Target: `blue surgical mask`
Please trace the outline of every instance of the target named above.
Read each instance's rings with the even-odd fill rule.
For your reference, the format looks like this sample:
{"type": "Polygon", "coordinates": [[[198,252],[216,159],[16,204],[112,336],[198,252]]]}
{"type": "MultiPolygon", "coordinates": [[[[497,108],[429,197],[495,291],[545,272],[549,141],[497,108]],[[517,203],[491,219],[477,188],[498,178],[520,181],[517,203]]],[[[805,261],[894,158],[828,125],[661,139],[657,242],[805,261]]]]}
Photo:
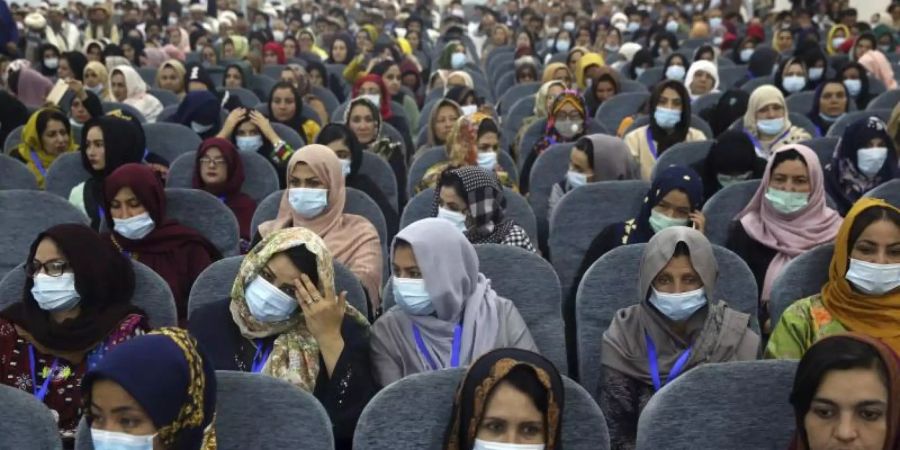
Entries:
{"type": "Polygon", "coordinates": [[[754,52],[755,49],[751,48],[746,48],[741,50],[739,54],[740,56],[740,60],[745,63],[749,61],[754,52]]]}
{"type": "Polygon", "coordinates": [[[677,322],[683,321],[689,318],[700,309],[708,303],[704,287],[695,290],[681,293],[662,293],[651,286],[651,293],[649,301],[657,310],[670,319],[677,322]]]}
{"type": "Polygon", "coordinates": [[[667,79],[677,81],[683,81],[686,74],[686,70],[684,66],[676,65],[672,65],[666,68],[665,75],[667,79]]]}
{"type": "Polygon", "coordinates": [[[722,24],[722,19],[719,17],[714,17],[709,19],[709,24],[712,29],[717,28],[721,26],[722,24]]]}
{"type": "Polygon", "coordinates": [[[760,133],[764,135],[772,136],[776,135],[784,129],[784,118],[775,118],[771,119],[765,119],[757,121],[757,127],[760,133]]]}
{"type": "Polygon", "coordinates": [[[425,279],[400,278],[395,276],[392,280],[392,289],[396,303],[408,314],[416,316],[425,316],[434,313],[434,309],[425,285],[425,279]]]}
{"type": "Polygon", "coordinates": [[[640,26],[641,25],[637,22],[629,22],[626,29],[629,32],[633,33],[639,30],[640,26]]]}
{"type": "Polygon", "coordinates": [[[43,273],[39,273],[33,277],[34,286],[31,288],[31,292],[40,309],[50,312],[64,311],[69,310],[78,304],[80,300],[80,296],[75,287],[75,277],[74,273],[66,272],[57,277],[53,277],[43,273]]]}
{"type": "Polygon", "coordinates": [[[587,175],[570,170],[567,173],[566,178],[568,185],[573,189],[587,184],[587,175]]]}
{"type": "Polygon", "coordinates": [[[887,147],[870,147],[868,148],[860,148],[857,152],[857,166],[862,173],[868,177],[871,178],[878,174],[884,165],[888,151],[887,147]]]}
{"type": "Polygon", "coordinates": [[[93,442],[93,448],[96,450],[152,450],[155,434],[151,435],[134,435],[126,433],[109,431],[91,428],[91,438],[93,442]]]}
{"type": "Polygon", "coordinates": [[[487,441],[476,438],[473,444],[472,450],[545,450],[547,444],[516,444],[500,442],[487,441]]]}
{"type": "Polygon", "coordinates": [[[127,219],[119,219],[113,218],[115,231],[122,236],[130,240],[140,240],[152,232],[155,227],[155,223],[147,212],[146,212],[127,219]]]}
{"type": "Polygon", "coordinates": [[[288,194],[288,198],[293,210],[302,217],[307,219],[311,219],[318,216],[328,206],[328,190],[315,188],[290,188],[288,194]]]}
{"type": "Polygon", "coordinates": [[[201,134],[205,133],[211,129],[212,129],[213,125],[211,124],[207,125],[192,121],[190,125],[191,129],[196,133],[201,134]]]}
{"type": "Polygon", "coordinates": [[[236,136],[236,144],[239,150],[243,152],[254,152],[258,150],[263,144],[263,139],[261,135],[254,135],[250,136],[236,136]]]}
{"type": "Polygon", "coordinates": [[[453,225],[462,232],[466,231],[466,218],[465,214],[459,212],[453,211],[444,207],[439,207],[438,209],[437,218],[439,218],[447,221],[453,225]]]}
{"type": "Polygon", "coordinates": [[[497,164],[497,153],[493,151],[488,152],[477,152],[477,162],[478,166],[484,169],[492,172],[497,164]]]}
{"type": "Polygon", "coordinates": [[[649,224],[654,233],[658,233],[664,229],[675,226],[686,226],[690,223],[688,218],[680,219],[670,217],[653,209],[649,218],[649,224]]]}
{"type": "Polygon", "coordinates": [[[677,32],[679,25],[677,21],[671,20],[666,23],[665,28],[667,32],[673,33],[677,32]]]}
{"type": "Polygon", "coordinates": [[[862,87],[862,83],[860,79],[845,79],[843,82],[848,91],[848,94],[852,97],[856,98],[860,94],[862,87]]]}
{"type": "Polygon", "coordinates": [[[654,111],[654,118],[658,126],[664,129],[673,129],[681,120],[682,111],[658,106],[654,111]]]}
{"type": "Polygon", "coordinates": [[[258,321],[267,323],[283,321],[289,319],[299,306],[296,299],[290,296],[273,285],[267,280],[261,276],[257,276],[245,289],[244,296],[249,310],[252,316],[258,321]]]}
{"type": "Polygon", "coordinates": [[[814,67],[809,69],[809,79],[813,81],[817,81],[821,79],[823,77],[825,69],[817,67],[814,67]]]}
{"type": "Polygon", "coordinates": [[[451,59],[451,67],[456,70],[464,68],[467,62],[467,58],[465,54],[457,52],[452,54],[451,59]]]}
{"type": "Polygon", "coordinates": [[[568,52],[568,51],[570,47],[570,42],[567,40],[559,40],[557,41],[556,42],[556,47],[557,51],[562,53],[564,52],[568,52]]]}
{"type": "Polygon", "coordinates": [[[769,187],[766,192],[765,198],[774,209],[784,214],[790,214],[807,207],[809,194],[804,192],[789,192],[769,187]]]}
{"type": "Polygon", "coordinates": [[[831,116],[824,113],[825,112],[820,112],[819,115],[822,120],[826,122],[832,123],[835,122],[845,115],[845,113],[842,113],[836,116],[831,116]]]}
{"type": "Polygon", "coordinates": [[[801,91],[805,87],[806,83],[806,79],[801,76],[788,76],[783,78],[782,85],[785,90],[789,93],[795,93],[801,91]]]}
{"type": "Polygon", "coordinates": [[[90,91],[99,96],[102,92],[104,88],[104,84],[100,84],[93,86],[85,85],[85,88],[89,91],[90,91]]]}
{"type": "Polygon", "coordinates": [[[344,177],[346,177],[351,173],[351,169],[352,161],[349,159],[339,159],[340,163],[341,163],[342,173],[344,177]]]}
{"type": "Polygon", "coordinates": [[[731,175],[719,173],[716,176],[718,182],[723,188],[743,181],[749,180],[752,175],[752,171],[749,171],[742,174],[735,175],[731,175]]]}
{"type": "Polygon", "coordinates": [[[848,270],[845,277],[855,288],[864,293],[871,295],[883,295],[896,289],[900,284],[900,264],[882,264],[872,263],[851,258],[848,270]]]}

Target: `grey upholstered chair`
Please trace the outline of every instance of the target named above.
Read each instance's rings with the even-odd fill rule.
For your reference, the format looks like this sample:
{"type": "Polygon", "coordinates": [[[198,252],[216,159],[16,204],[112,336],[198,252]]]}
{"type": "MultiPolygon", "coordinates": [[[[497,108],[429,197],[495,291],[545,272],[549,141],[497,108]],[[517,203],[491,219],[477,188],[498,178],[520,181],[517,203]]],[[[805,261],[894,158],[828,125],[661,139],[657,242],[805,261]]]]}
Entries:
{"type": "Polygon", "coordinates": [[[709,240],[715,244],[724,245],[727,241],[729,230],[736,215],[743,210],[758,188],[760,180],[748,180],[721,189],[708,200],[704,206],[702,211],[706,218],[705,234],[709,240]]]}
{"type": "Polygon", "coordinates": [[[239,236],[238,223],[232,211],[214,196],[204,191],[191,189],[169,188],[166,191],[166,217],[174,219],[186,226],[193,228],[205,237],[225,256],[233,256],[239,254],[239,236]]]}
{"type": "Polygon", "coordinates": [[[37,181],[35,177],[24,164],[4,154],[0,153],[0,190],[19,189],[34,190],[38,189],[37,181]]]}
{"type": "Polygon", "coordinates": [[[4,448],[20,450],[61,450],[62,446],[56,421],[48,408],[30,393],[17,388],[5,385],[0,385],[0,402],[3,406],[0,410],[0,435],[2,439],[4,448]]]}
{"type": "Polygon", "coordinates": [[[769,308],[771,315],[771,322],[774,329],[784,312],[793,302],[810,296],[819,293],[829,278],[829,267],[835,244],[827,243],[812,249],[796,257],[789,262],[774,282],[771,291],[769,308]]]}
{"type": "Polygon", "coordinates": [[[74,187],[90,178],[91,174],[84,169],[82,161],[82,156],[80,152],[75,152],[71,153],[66,153],[58,157],[49,168],[45,180],[45,190],[50,193],[57,195],[68,200],[71,191],[74,187]]]}
{"type": "Polygon", "coordinates": [[[883,199],[895,207],[900,207],[900,179],[893,179],[873,189],[865,194],[866,197],[878,198],[883,199]]]}
{"type": "Polygon", "coordinates": [[[158,122],[156,123],[143,125],[146,138],[146,143],[148,151],[165,159],[171,163],[182,154],[195,152],[199,147],[202,141],[198,135],[190,128],[180,124],[164,122],[158,122]]]}

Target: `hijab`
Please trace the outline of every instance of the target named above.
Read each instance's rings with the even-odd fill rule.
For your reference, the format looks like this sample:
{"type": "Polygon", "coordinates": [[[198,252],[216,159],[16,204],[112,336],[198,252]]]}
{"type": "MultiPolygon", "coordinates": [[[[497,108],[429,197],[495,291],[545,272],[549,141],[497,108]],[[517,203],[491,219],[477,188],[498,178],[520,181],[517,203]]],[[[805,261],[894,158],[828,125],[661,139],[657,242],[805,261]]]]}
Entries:
{"type": "Polygon", "coordinates": [[[645,65],[652,67],[655,65],[655,60],[651,50],[649,49],[642,48],[635,53],[628,69],[628,76],[632,79],[636,80],[639,76],[637,73],[636,69],[645,65]]]}
{"type": "MultiPolygon", "coordinates": [[[[762,291],[762,301],[768,303],[772,285],[786,264],[795,257],[817,245],[831,241],[837,233],[842,219],[838,213],[827,206],[822,169],[817,154],[808,147],[798,144],[790,144],[774,150],[768,161],[762,180],[756,192],[745,208],[735,217],[750,237],[764,246],[777,252],[767,269],[762,291]],[[808,203],[804,208],[789,214],[781,213],[773,207],[765,197],[774,168],[774,162],[779,154],[788,151],[794,151],[799,153],[808,169],[810,190],[808,203]]],[[[776,88],[769,86],[773,90],[778,92],[776,88]]]]}
{"type": "Polygon", "coordinates": [[[691,90],[691,86],[698,71],[702,71],[710,75],[714,80],[714,84],[711,90],[706,94],[718,92],[720,84],[720,79],[717,66],[710,61],[701,59],[693,62],[690,66],[685,77],[684,84],[688,91],[692,100],[701,96],[695,95],[691,90]]]}
{"type": "Polygon", "coordinates": [[[830,29],[827,34],[825,45],[826,52],[830,55],[834,55],[842,52],[839,48],[835,47],[832,42],[837,32],[842,31],[845,39],[851,39],[852,34],[850,29],[846,25],[840,24],[835,24],[830,29]]]}
{"type": "Polygon", "coordinates": [[[822,93],[827,85],[835,85],[840,86],[844,93],[847,100],[843,113],[849,113],[850,105],[853,100],[849,95],[846,87],[840,80],[827,80],[819,83],[815,90],[815,95],[813,101],[813,107],[807,116],[816,126],[820,135],[825,136],[830,126],[837,122],[838,117],[833,120],[826,120],[823,116],[821,108],[821,101],[822,93]]]}
{"type": "MultiPolygon", "coordinates": [[[[525,371],[538,382],[546,399],[546,411],[542,412],[546,430],[545,450],[557,450],[561,449],[562,420],[565,402],[565,392],[562,378],[553,363],[537,353],[515,348],[506,348],[491,351],[476,359],[468,369],[457,390],[453,406],[451,422],[446,432],[444,450],[468,450],[472,448],[480,425],[485,416],[489,400],[494,389],[514,371],[525,371]]],[[[538,402],[532,397],[536,407],[538,402]]]]}
{"type": "Polygon", "coordinates": [[[858,60],[859,64],[863,66],[867,72],[871,74],[885,85],[888,90],[893,90],[898,88],[898,84],[894,76],[894,71],[890,63],[883,53],[876,49],[864,53],[858,60]]]}
{"type": "Polygon", "coordinates": [[[280,43],[274,42],[269,42],[264,45],[263,50],[265,52],[270,52],[274,53],[277,57],[277,64],[284,65],[286,61],[284,50],[280,43]]]}
{"type": "Polygon", "coordinates": [[[183,96],[186,92],[187,88],[186,77],[186,69],[183,63],[176,59],[169,59],[161,64],[157,72],[156,82],[158,87],[160,84],[160,77],[163,70],[167,68],[170,68],[175,71],[178,79],[182,81],[181,92],[175,92],[176,95],[183,96]]]}
{"type": "Polygon", "coordinates": [[[441,178],[441,184],[435,189],[432,204],[431,217],[437,217],[440,203],[440,195],[441,187],[461,186],[463,190],[462,197],[466,204],[472,223],[464,233],[470,242],[474,244],[484,244],[488,243],[501,244],[515,225],[513,221],[505,217],[505,211],[506,203],[502,186],[495,174],[476,166],[463,166],[444,173],[441,178]]]}
{"type": "Polygon", "coordinates": [[[122,74],[124,78],[127,92],[126,97],[122,102],[136,108],[146,119],[150,123],[155,122],[157,118],[162,111],[163,107],[159,100],[147,93],[148,87],[136,70],[129,66],[118,66],[110,72],[109,90],[112,94],[112,78],[118,73],[122,74]]]}
{"type": "Polygon", "coordinates": [[[241,237],[248,241],[252,237],[249,226],[257,206],[255,201],[241,191],[245,180],[243,160],[232,142],[218,137],[213,137],[203,141],[196,154],[195,167],[192,183],[192,188],[204,190],[214,195],[233,211],[238,221],[241,237]],[[225,182],[221,185],[215,186],[208,186],[203,180],[201,174],[202,166],[199,160],[204,157],[211,148],[218,148],[227,166],[227,173],[225,182]]]}
{"type": "Polygon", "coordinates": [[[76,151],[76,145],[71,136],[70,124],[67,117],[56,107],[40,108],[30,116],[23,129],[17,151],[20,158],[26,162],[26,167],[35,176],[40,187],[44,187],[46,174],[53,162],[62,154],[76,151]],[[62,122],[69,137],[69,143],[64,151],[57,155],[50,154],[44,147],[41,134],[44,130],[39,129],[39,122],[43,121],[45,128],[51,120],[58,120],[62,122]],[[45,116],[46,120],[41,120],[45,116]]]}
{"type": "Polygon", "coordinates": [[[692,211],[701,209],[704,201],[703,192],[703,183],[699,175],[692,168],[674,165],[670,165],[656,175],[644,200],[638,215],[634,220],[626,222],[622,244],[643,243],[649,241],[654,234],[649,222],[652,210],[670,192],[674,190],[680,190],[688,196],[692,211]]]}
{"type": "Polygon", "coordinates": [[[567,89],[555,98],[549,111],[547,117],[547,122],[543,139],[536,144],[535,149],[535,156],[537,156],[552,145],[560,143],[572,142],[583,136],[586,130],[588,121],[586,105],[582,96],[575,90],[571,90],[567,89]],[[572,105],[582,116],[581,130],[571,138],[566,138],[556,130],[556,115],[565,105],[572,105]]]}
{"type": "MultiPolygon", "coordinates": [[[[660,126],[657,122],[655,114],[649,114],[649,128],[652,138],[656,143],[656,148],[659,156],[660,155],[674,145],[685,141],[690,130],[690,126],[692,118],[691,105],[691,97],[684,84],[679,81],[673,80],[664,80],[656,85],[649,99],[650,111],[655,111],[661,99],[663,91],[667,89],[672,89],[677,93],[681,100],[681,114],[679,122],[671,129],[666,129],[660,126]]],[[[694,63],[692,69],[699,63],[694,63]]],[[[692,72],[688,72],[690,77],[692,72]]]]}
{"type": "Polygon", "coordinates": [[[61,53],[58,47],[45,41],[45,43],[41,44],[38,49],[37,54],[40,59],[39,64],[36,66],[39,68],[41,75],[52,79],[57,76],[58,66],[55,68],[50,68],[45,66],[43,61],[44,53],[48,50],[52,50],[57,58],[57,60],[61,57],[61,53]]]}
{"type": "Polygon", "coordinates": [[[600,67],[605,67],[605,62],[603,57],[597,53],[585,53],[579,61],[577,66],[575,80],[579,89],[584,90],[588,88],[587,83],[588,78],[587,78],[586,73],[589,68],[593,66],[600,67]]]}
{"type": "Polygon", "coordinates": [[[273,122],[281,123],[300,133],[301,137],[306,138],[303,125],[310,119],[306,118],[303,114],[303,96],[299,93],[298,89],[291,84],[280,82],[275,85],[270,92],[268,103],[268,119],[273,122]],[[295,101],[295,113],[291,118],[283,122],[276,119],[273,113],[272,103],[275,91],[281,89],[286,89],[290,89],[295,101]]]}
{"type": "Polygon", "coordinates": [[[548,64],[544,69],[542,73],[542,83],[546,83],[555,79],[555,73],[559,70],[566,70],[567,76],[570,80],[574,79],[573,75],[566,64],[562,62],[557,62],[548,64]]]}
{"type": "Polygon", "coordinates": [[[345,32],[340,32],[334,36],[329,52],[328,64],[347,64],[355,58],[356,54],[356,50],[355,39],[345,32]],[[334,42],[340,41],[344,43],[347,50],[347,54],[343,61],[339,62],[334,59],[334,42]]]}
{"type": "MultiPolygon", "coordinates": [[[[83,74],[89,70],[96,74],[102,87],[101,92],[96,93],[101,101],[110,101],[109,82],[109,73],[105,65],[99,62],[94,61],[86,63],[83,74]]],[[[84,86],[88,89],[88,85],[84,86]]]]}
{"type": "Polygon", "coordinates": [[[758,129],[756,116],[759,111],[765,107],[772,104],[780,104],[785,113],[784,120],[784,127],[781,132],[789,131],[792,126],[789,115],[789,111],[784,97],[781,91],[776,87],[772,85],[763,85],[756,88],[751,94],[748,102],[748,106],[743,118],[743,124],[745,131],[757,139],[761,139],[761,135],[758,129]]]}
{"type": "Polygon", "coordinates": [[[375,122],[374,138],[371,143],[359,143],[371,151],[377,146],[373,145],[377,143],[381,140],[383,121],[378,109],[369,99],[362,97],[356,97],[351,100],[344,112],[343,123],[348,125],[350,122],[350,116],[352,111],[358,104],[368,108],[375,122]]]}
{"type": "Polygon", "coordinates": [[[601,66],[601,71],[600,75],[587,81],[591,84],[585,88],[584,95],[589,117],[594,117],[602,102],[596,95],[596,86],[602,82],[608,82],[612,84],[615,95],[621,92],[621,82],[617,73],[610,66],[601,66]]]}
{"type": "Polygon", "coordinates": [[[547,105],[550,88],[557,85],[565,89],[566,85],[562,81],[556,80],[551,80],[543,83],[536,94],[533,112],[534,116],[542,119],[548,117],[547,105]]]}
{"type": "Polygon", "coordinates": [[[29,67],[22,67],[18,72],[18,81],[16,85],[15,93],[18,99],[28,107],[38,107],[44,104],[47,96],[53,88],[53,83],[48,79],[35,70],[29,67]]]}
{"type": "MultiPolygon", "coordinates": [[[[701,55],[708,52],[713,54],[713,63],[717,65],[718,54],[713,46],[709,44],[705,44],[700,46],[695,50],[692,55],[692,63],[702,60],[701,55]]],[[[694,22],[697,23],[703,23],[701,22],[694,22]]]]}
{"type": "Polygon", "coordinates": [[[193,129],[193,124],[196,124],[210,127],[206,131],[200,132],[195,131],[203,139],[214,137],[221,127],[221,111],[219,99],[213,94],[207,90],[189,92],[183,99],[179,105],[177,110],[173,116],[167,119],[168,122],[178,123],[193,129]]]}
{"type": "Polygon", "coordinates": [[[710,113],[704,114],[701,111],[701,115],[705,115],[715,135],[719,136],[730,128],[733,123],[744,116],[747,110],[750,94],[743,90],[737,89],[730,89],[723,93],[710,113]]]}
{"type": "Polygon", "coordinates": [[[859,80],[861,85],[859,93],[856,97],[849,97],[850,101],[855,101],[859,110],[864,110],[871,99],[869,78],[867,75],[867,69],[858,62],[853,61],[849,61],[841,67],[837,76],[842,82],[846,80],[844,73],[847,69],[856,68],[860,76],[859,80]]]}
{"type": "Polygon", "coordinates": [[[630,180],[640,179],[640,170],[624,141],[619,138],[602,134],[592,134],[579,139],[589,141],[592,149],[593,162],[592,166],[594,182],[603,181],[630,180]]]}
{"type": "Polygon", "coordinates": [[[99,380],[111,380],[123,388],[141,407],[147,414],[158,432],[157,438],[164,448],[191,450],[216,450],[215,414],[217,387],[215,370],[212,363],[192,336],[185,329],[165,327],[154,331],[147,335],[138,336],[115,347],[92,369],[87,373],[82,381],[85,407],[91,405],[92,385],[99,380]]]}
{"type": "Polygon", "coordinates": [[[754,51],[747,65],[749,74],[751,79],[773,75],[773,70],[778,61],[780,54],[772,48],[767,46],[757,46],[754,51]]]}
{"type": "Polygon", "coordinates": [[[387,88],[381,76],[373,74],[369,74],[360,77],[354,82],[352,90],[352,97],[354,98],[358,97],[362,85],[367,82],[375,83],[379,87],[380,93],[380,103],[379,107],[381,116],[383,120],[388,120],[393,116],[391,99],[387,88]]]}
{"type": "Polygon", "coordinates": [[[73,75],[73,78],[83,82],[83,72],[88,62],[86,56],[80,52],[74,51],[62,53],[61,58],[66,60],[70,68],[73,75]]]}
{"type": "MultiPolygon", "coordinates": [[[[237,69],[241,75],[241,87],[247,88],[250,84],[252,77],[252,69],[245,63],[242,62],[238,63],[233,63],[228,65],[224,73],[226,75],[228,71],[233,68],[237,69]]],[[[224,85],[224,75],[223,77],[223,87],[224,85]]]]}
{"type": "Polygon", "coordinates": [[[244,58],[247,54],[249,50],[249,42],[246,36],[238,35],[233,35],[226,38],[226,42],[230,41],[233,45],[234,49],[234,58],[239,60],[244,58]]]}
{"type": "Polygon", "coordinates": [[[144,67],[153,68],[159,68],[165,61],[169,59],[168,54],[163,50],[159,48],[151,47],[146,47],[143,52],[146,58],[144,67]]]}
{"type": "Polygon", "coordinates": [[[25,105],[9,92],[4,90],[0,90],[0,143],[5,143],[7,137],[13,130],[19,126],[25,125],[29,117],[28,111],[25,105]]]}
{"type": "Polygon", "coordinates": [[[683,367],[685,372],[704,363],[757,359],[759,338],[748,330],[750,315],[730,309],[724,301],[717,302],[712,298],[719,273],[711,242],[700,232],[688,227],[668,227],[654,235],[644,247],[639,267],[637,304],[618,311],[602,338],[601,362],[605,366],[620,372],[647,385],[653,385],[648,362],[647,337],[651,338],[656,348],[660,379],[666,379],[685,349],[691,347],[692,351],[683,367]],[[681,243],[688,248],[691,264],[703,282],[707,303],[684,322],[685,329],[683,335],[675,330],[677,324],[661,313],[649,301],[653,279],[661,272],[672,258],[681,243]]]}
{"type": "Polygon", "coordinates": [[[827,192],[836,203],[839,211],[845,213],[867,192],[884,183],[900,176],[897,153],[894,148],[893,141],[887,132],[887,125],[875,115],[855,121],[846,128],[835,150],[833,160],[825,167],[825,176],[827,192]],[[869,177],[861,172],[858,167],[858,153],[860,149],[871,147],[870,141],[878,137],[884,142],[883,146],[887,148],[886,158],[880,169],[873,177],[869,177]]]}
{"type": "Polygon", "coordinates": [[[482,127],[483,123],[487,121],[492,123],[494,129],[498,129],[492,117],[480,112],[476,112],[472,114],[460,117],[455,123],[445,143],[445,149],[448,156],[448,162],[450,167],[457,167],[467,165],[475,165],[477,162],[477,156],[478,152],[477,143],[479,136],[479,131],[483,132],[482,127]]]}
{"type": "Polygon", "coordinates": [[[0,316],[22,327],[36,343],[52,352],[86,352],[101,342],[130,314],[144,314],[141,310],[130,303],[135,290],[135,276],[132,264],[107,244],[89,227],[79,224],[63,224],[54,226],[39,234],[31,245],[26,262],[26,268],[33,261],[39,244],[46,238],[53,239],[75,276],[75,287],[81,298],[78,304],[80,311],[78,316],[59,323],[53,320],[49,313],[40,308],[31,291],[34,284],[33,278],[26,277],[21,300],[0,312],[0,316]]]}
{"type": "MultiPolygon", "coordinates": [[[[231,291],[230,313],[242,336],[250,340],[275,336],[270,356],[262,368],[261,373],[286,381],[310,393],[314,392],[320,367],[320,352],[318,342],[308,327],[302,310],[285,320],[276,322],[262,322],[254,318],[247,304],[245,290],[260,274],[273,255],[302,246],[315,256],[318,279],[318,289],[323,292],[329,290],[334,293],[334,265],[327,243],[313,231],[302,227],[292,227],[276,231],[268,235],[244,257],[231,291]]],[[[368,323],[364,316],[351,305],[345,304],[345,319],[353,320],[367,328],[368,323]]]]}
{"type": "Polygon", "coordinates": [[[429,125],[427,131],[427,145],[430,147],[444,145],[446,141],[439,141],[436,134],[435,130],[437,123],[437,119],[439,112],[442,108],[449,107],[454,109],[459,117],[463,116],[461,108],[455,101],[446,98],[438,101],[438,103],[432,108],[429,121],[429,125]]]}
{"type": "Polygon", "coordinates": [[[806,82],[800,92],[809,90],[811,86],[808,75],[808,68],[802,58],[796,57],[789,57],[779,64],[775,72],[773,79],[773,83],[778,89],[782,91],[783,95],[788,96],[792,94],[784,88],[783,84],[785,73],[789,67],[796,64],[802,66],[804,74],[803,77],[806,82]]]}
{"type": "Polygon", "coordinates": [[[707,199],[725,187],[718,181],[718,175],[723,174],[731,175],[744,174],[750,174],[745,180],[761,178],[765,164],[763,160],[757,156],[752,142],[745,133],[735,130],[728,130],[718,136],[711,146],[708,154],[702,164],[702,178],[704,186],[704,194],[707,199]]]}

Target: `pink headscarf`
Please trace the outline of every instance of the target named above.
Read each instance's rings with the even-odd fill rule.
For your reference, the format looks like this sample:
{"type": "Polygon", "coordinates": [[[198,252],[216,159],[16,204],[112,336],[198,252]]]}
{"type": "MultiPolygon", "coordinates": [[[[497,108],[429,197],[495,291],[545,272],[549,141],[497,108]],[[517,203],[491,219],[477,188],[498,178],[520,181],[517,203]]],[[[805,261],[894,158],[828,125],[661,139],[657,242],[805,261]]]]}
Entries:
{"type": "Polygon", "coordinates": [[[53,87],[53,83],[38,72],[28,67],[22,67],[19,72],[18,83],[16,87],[16,96],[25,105],[31,107],[37,107],[41,106],[46,102],[46,98],[53,87]]]}
{"type": "Polygon", "coordinates": [[[884,84],[888,90],[898,89],[898,85],[894,77],[894,73],[891,64],[881,52],[877,50],[870,50],[865,53],[859,58],[858,62],[884,84]]]}
{"type": "Polygon", "coordinates": [[[163,51],[165,52],[169,59],[175,59],[184,63],[185,59],[185,52],[171,44],[167,44],[167,45],[163,47],[163,51]]]}
{"type": "Polygon", "coordinates": [[[822,168],[816,153],[807,146],[796,144],[779,147],[770,157],[761,182],[758,189],[746,207],[737,216],[749,236],[761,244],[778,252],[770,263],[765,276],[762,293],[762,301],[768,303],[773,282],[791,259],[816,246],[834,240],[842,221],[840,215],[826,205],[826,198],[822,168]],[[770,205],[765,198],[773,168],[773,164],[778,154],[794,149],[803,157],[809,173],[810,192],[808,204],[801,210],[788,214],[780,212],[770,205]]]}
{"type": "Polygon", "coordinates": [[[145,48],[144,52],[146,57],[146,67],[155,68],[159,68],[165,60],[170,59],[167,53],[163,50],[159,48],[145,48]]]}

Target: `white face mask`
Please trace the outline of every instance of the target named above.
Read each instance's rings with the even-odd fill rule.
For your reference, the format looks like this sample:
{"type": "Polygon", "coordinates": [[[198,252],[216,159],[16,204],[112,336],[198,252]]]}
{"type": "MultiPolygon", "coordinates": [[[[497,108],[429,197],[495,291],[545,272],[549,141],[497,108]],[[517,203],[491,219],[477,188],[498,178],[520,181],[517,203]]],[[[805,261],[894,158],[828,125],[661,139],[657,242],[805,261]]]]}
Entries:
{"type": "Polygon", "coordinates": [[[666,79],[678,81],[683,81],[686,74],[685,66],[672,65],[667,68],[665,72],[666,79]]]}
{"type": "Polygon", "coordinates": [[[58,68],[59,59],[57,58],[47,58],[43,60],[44,67],[48,69],[53,70],[58,68]]]}
{"type": "Polygon", "coordinates": [[[497,164],[497,154],[492,151],[490,152],[477,152],[477,162],[478,166],[484,169],[492,172],[497,164]]]}
{"type": "Polygon", "coordinates": [[[731,175],[719,173],[716,176],[719,183],[723,188],[744,181],[749,180],[752,175],[752,171],[749,171],[742,174],[735,175],[731,175]]]}
{"type": "Polygon", "coordinates": [[[75,274],[66,272],[57,277],[53,277],[43,273],[38,274],[33,278],[34,284],[31,293],[41,309],[50,312],[66,311],[74,307],[79,303],[80,297],[75,287],[75,274]]]}
{"type": "Polygon", "coordinates": [[[849,282],[861,292],[872,295],[883,295],[897,288],[900,284],[900,264],[879,264],[862,261],[851,258],[848,270],[845,277],[849,282]]]}
{"type": "Polygon", "coordinates": [[[262,135],[255,135],[253,136],[238,136],[236,139],[236,143],[239,150],[245,152],[253,152],[258,150],[263,144],[262,135]]]}
{"type": "Polygon", "coordinates": [[[439,207],[437,215],[437,218],[443,219],[449,222],[462,232],[466,231],[466,218],[465,214],[458,212],[450,210],[444,207],[439,207]]]}
{"type": "Polygon", "coordinates": [[[566,120],[555,122],[555,128],[560,135],[566,139],[570,139],[577,135],[581,130],[581,123],[570,120],[566,120]]]}
{"type": "Polygon", "coordinates": [[[280,30],[273,30],[273,37],[276,42],[282,42],[284,39],[285,35],[284,31],[280,30]]]}
{"type": "Polygon", "coordinates": [[[287,320],[294,313],[298,307],[297,301],[273,285],[261,276],[257,276],[246,288],[244,293],[246,302],[250,312],[256,320],[267,323],[287,320]]]}
{"type": "Polygon", "coordinates": [[[473,450],[545,450],[545,444],[515,444],[496,442],[485,441],[476,438],[473,446],[473,450]]]}
{"type": "Polygon", "coordinates": [[[801,76],[786,76],[782,81],[782,85],[788,93],[795,93],[801,91],[805,87],[806,83],[806,79],[801,76]]]}
{"type": "Polygon", "coordinates": [[[294,211],[301,216],[307,219],[311,219],[318,216],[328,205],[327,197],[328,193],[328,189],[306,188],[290,188],[288,193],[289,201],[294,211]]]}
{"type": "Polygon", "coordinates": [[[392,282],[392,290],[396,302],[407,314],[418,316],[425,316],[433,313],[434,309],[426,289],[424,279],[401,278],[394,276],[392,282]]]}
{"type": "Polygon", "coordinates": [[[674,294],[660,292],[651,286],[652,293],[648,301],[663,314],[672,320],[677,322],[685,320],[692,316],[694,313],[707,304],[707,300],[704,287],[691,291],[674,294]]]}
{"type": "Polygon", "coordinates": [[[740,60],[745,63],[749,61],[754,52],[755,49],[751,48],[746,48],[741,50],[739,54],[740,56],[740,60]]]}
{"type": "Polygon", "coordinates": [[[156,435],[133,435],[125,433],[108,431],[91,428],[91,436],[94,450],[120,450],[124,449],[131,450],[152,450],[154,439],[156,435]]]}
{"type": "Polygon", "coordinates": [[[351,165],[352,163],[350,159],[339,159],[340,163],[341,163],[342,173],[344,177],[347,177],[351,172],[351,165]]]}
{"type": "Polygon", "coordinates": [[[679,219],[671,217],[652,208],[648,221],[655,234],[658,233],[664,229],[675,226],[686,226],[690,223],[688,218],[679,219]]]}
{"type": "Polygon", "coordinates": [[[478,111],[478,106],[476,105],[465,105],[460,107],[461,110],[464,116],[467,116],[473,114],[478,111]]]}
{"type": "Polygon", "coordinates": [[[813,67],[809,69],[809,76],[810,80],[815,81],[817,81],[821,79],[824,74],[824,68],[813,67]]]}
{"type": "Polygon", "coordinates": [[[587,175],[570,170],[567,173],[566,178],[568,185],[573,189],[587,184],[587,175]]]}
{"type": "Polygon", "coordinates": [[[97,84],[99,85],[91,86],[85,85],[85,87],[88,91],[92,92],[97,95],[98,95],[102,92],[104,87],[102,84],[97,84]]]}
{"type": "Polygon", "coordinates": [[[213,126],[212,124],[206,125],[192,121],[190,125],[192,130],[198,134],[202,134],[210,130],[213,126]]]}
{"type": "Polygon", "coordinates": [[[868,177],[871,178],[878,174],[883,166],[887,156],[888,147],[872,147],[868,148],[862,148],[857,151],[857,166],[862,173],[868,177]]]}
{"type": "Polygon", "coordinates": [[[117,233],[126,238],[132,240],[140,240],[149,234],[155,228],[155,224],[147,211],[146,212],[127,219],[113,219],[114,223],[114,229],[117,233]]]}
{"type": "Polygon", "coordinates": [[[367,99],[369,102],[373,104],[376,108],[380,109],[381,97],[380,95],[374,94],[363,94],[359,96],[359,97],[367,99]]]}

